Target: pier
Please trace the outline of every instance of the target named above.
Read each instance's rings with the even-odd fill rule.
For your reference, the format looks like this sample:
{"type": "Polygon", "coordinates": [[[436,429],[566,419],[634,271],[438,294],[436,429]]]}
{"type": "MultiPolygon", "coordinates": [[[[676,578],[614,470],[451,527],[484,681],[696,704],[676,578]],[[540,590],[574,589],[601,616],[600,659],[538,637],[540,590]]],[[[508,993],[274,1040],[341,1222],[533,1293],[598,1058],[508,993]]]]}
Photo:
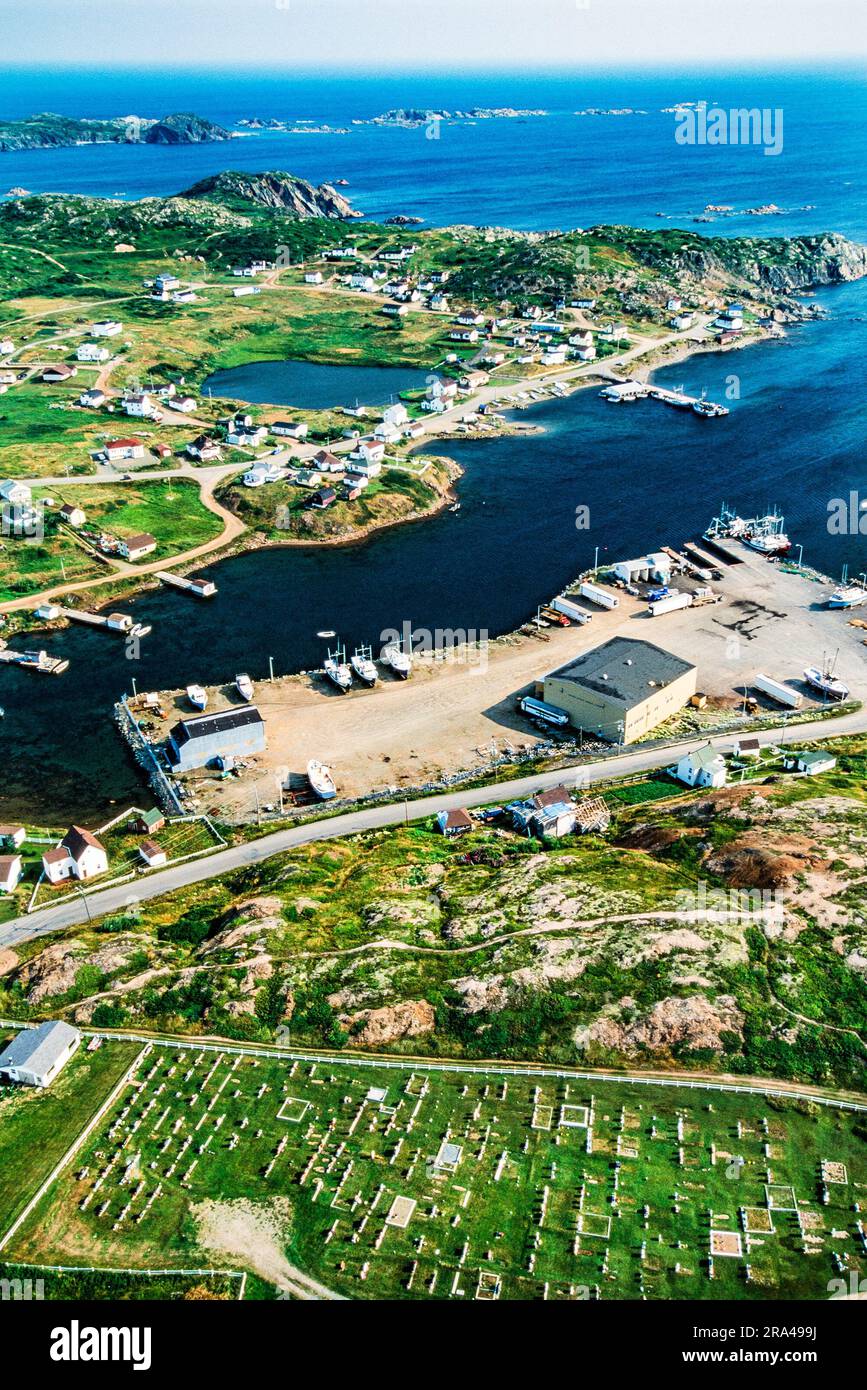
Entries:
{"type": "Polygon", "coordinates": [[[60,615],[71,621],[80,623],[89,626],[124,633],[129,632],[133,626],[133,618],[129,615],[118,613],[103,615],[71,608],[60,607],[60,615]]]}
{"type": "Polygon", "coordinates": [[[59,675],[68,670],[69,662],[66,658],[50,658],[44,650],[20,652],[4,647],[0,652],[0,663],[18,665],[44,673],[59,675]]]}
{"type": "Polygon", "coordinates": [[[690,410],[703,417],[716,418],[728,415],[728,408],[700,397],[691,396],[683,392],[633,380],[627,379],[603,387],[599,394],[610,403],[627,403],[637,400],[652,399],[677,409],[690,410]]]}
{"type": "Polygon", "coordinates": [[[187,578],[168,572],[160,571],[155,575],[163,584],[189,593],[193,596],[201,598],[210,598],[217,594],[217,588],[213,581],[200,577],[187,578]]]}

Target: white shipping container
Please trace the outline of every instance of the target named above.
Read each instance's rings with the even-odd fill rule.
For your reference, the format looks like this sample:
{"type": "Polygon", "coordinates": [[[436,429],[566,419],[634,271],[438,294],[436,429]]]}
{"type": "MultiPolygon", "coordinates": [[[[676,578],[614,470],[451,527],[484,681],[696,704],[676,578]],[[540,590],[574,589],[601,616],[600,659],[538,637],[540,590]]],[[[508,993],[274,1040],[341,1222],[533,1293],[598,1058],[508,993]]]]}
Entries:
{"type": "Polygon", "coordinates": [[[785,684],[777,681],[759,672],[753,680],[752,685],[778,703],[793,709],[800,709],[803,703],[803,698],[800,692],[785,684]]]}
{"type": "Polygon", "coordinates": [[[605,589],[590,582],[582,582],[579,592],[582,596],[601,607],[608,609],[616,609],[619,605],[619,598],[605,589]]]}
{"type": "Polygon", "coordinates": [[[551,601],[550,607],[555,611],[581,624],[586,624],[593,617],[578,605],[563,596],[558,596],[551,601]]]}
{"type": "Polygon", "coordinates": [[[684,609],[692,605],[692,596],[687,593],[675,593],[648,605],[648,612],[651,617],[662,615],[669,612],[684,609]]]}

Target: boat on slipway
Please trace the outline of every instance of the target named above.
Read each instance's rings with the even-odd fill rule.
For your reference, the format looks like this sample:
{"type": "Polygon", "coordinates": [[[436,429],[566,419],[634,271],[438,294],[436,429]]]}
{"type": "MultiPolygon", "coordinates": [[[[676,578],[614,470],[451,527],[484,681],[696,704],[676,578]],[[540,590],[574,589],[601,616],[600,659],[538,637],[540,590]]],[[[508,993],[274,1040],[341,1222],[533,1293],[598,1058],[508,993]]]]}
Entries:
{"type": "Polygon", "coordinates": [[[329,652],[324,664],[324,673],[327,679],[343,693],[348,693],[352,686],[352,672],[345,659],[345,649],[338,647],[335,652],[329,652]]]}
{"type": "Polygon", "coordinates": [[[372,648],[365,646],[360,646],[355,651],[350,663],[352,672],[361,682],[369,687],[373,687],[378,681],[378,672],[372,657],[372,648]]]}
{"type": "Polygon", "coordinates": [[[832,662],[823,657],[822,667],[809,667],[804,670],[804,677],[807,684],[827,699],[836,702],[845,701],[849,695],[849,687],[836,675],[837,655],[832,662]]]}
{"type": "Polygon", "coordinates": [[[320,800],[330,800],[336,796],[336,788],[333,776],[329,767],[316,760],[310,760],[307,765],[307,776],[311,789],[320,800]]]}
{"type": "Polygon", "coordinates": [[[248,674],[242,673],[235,676],[234,684],[238,693],[245,702],[252,702],[254,695],[254,689],[252,681],[248,674]]]}
{"type": "Polygon", "coordinates": [[[395,642],[387,645],[382,649],[381,658],[384,665],[390,669],[400,679],[407,679],[412,671],[412,657],[404,651],[401,645],[395,642]]]}
{"type": "Polygon", "coordinates": [[[207,708],[208,700],[207,693],[203,687],[199,685],[194,684],[186,687],[186,694],[189,701],[194,708],[202,712],[207,708]]]}

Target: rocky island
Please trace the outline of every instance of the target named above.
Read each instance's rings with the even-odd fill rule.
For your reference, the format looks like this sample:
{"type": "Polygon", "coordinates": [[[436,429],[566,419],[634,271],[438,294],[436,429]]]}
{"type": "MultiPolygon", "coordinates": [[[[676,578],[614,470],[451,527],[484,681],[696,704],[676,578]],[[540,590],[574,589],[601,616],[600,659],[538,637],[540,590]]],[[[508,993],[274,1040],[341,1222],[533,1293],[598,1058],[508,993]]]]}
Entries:
{"type": "Polygon", "coordinates": [[[99,143],[181,145],[230,140],[233,136],[229,130],[192,113],[174,113],[161,118],[127,116],[104,119],[74,118],[52,113],[40,113],[22,119],[0,121],[0,152],[67,147],[99,143]]]}

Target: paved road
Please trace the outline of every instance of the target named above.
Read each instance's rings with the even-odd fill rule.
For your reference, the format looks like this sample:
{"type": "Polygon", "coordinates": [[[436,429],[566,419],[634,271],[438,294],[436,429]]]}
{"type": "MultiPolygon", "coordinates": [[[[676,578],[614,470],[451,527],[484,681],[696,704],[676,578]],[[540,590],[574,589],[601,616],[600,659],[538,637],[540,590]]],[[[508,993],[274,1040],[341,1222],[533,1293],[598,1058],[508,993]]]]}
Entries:
{"type": "MultiPolygon", "coordinates": [[[[12,920],[0,927],[0,948],[10,947],[127,907],[132,903],[152,898],[257,863],[307,843],[336,838],[425,818],[444,810],[475,807],[518,799],[562,783],[583,787],[605,780],[641,773],[669,766],[678,754],[708,741],[692,738],[660,748],[640,749],[595,762],[527,776],[500,784],[457,790],[411,801],[374,806],[266,834],[253,842],[229,847],[205,858],[169,867],[136,882],[96,892],[12,920]]],[[[867,706],[831,722],[821,721],[796,725],[787,733],[790,742],[867,732],[867,706]]],[[[780,744],[781,729],[760,731],[754,735],[763,744],[780,744]]],[[[732,734],[709,739],[715,747],[730,751],[736,739],[732,734]]]]}

